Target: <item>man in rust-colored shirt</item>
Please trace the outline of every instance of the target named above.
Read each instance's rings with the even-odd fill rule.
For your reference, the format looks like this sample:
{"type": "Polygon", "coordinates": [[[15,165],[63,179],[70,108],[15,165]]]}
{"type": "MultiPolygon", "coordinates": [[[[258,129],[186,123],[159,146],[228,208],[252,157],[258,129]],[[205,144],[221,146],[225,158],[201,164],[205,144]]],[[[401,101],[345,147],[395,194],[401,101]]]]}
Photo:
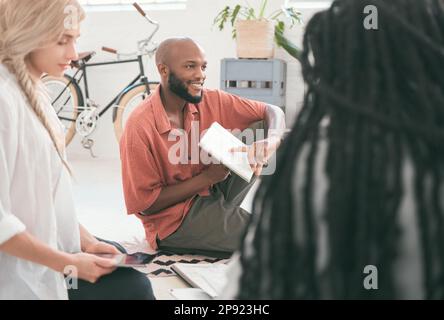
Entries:
{"type": "Polygon", "coordinates": [[[206,62],[203,50],[193,40],[185,38],[173,38],[163,42],[157,51],[156,62],[161,78],[161,85],[129,117],[120,143],[124,193],[128,214],[136,214],[144,224],[147,239],[151,247],[177,252],[201,253],[214,255],[218,253],[229,254],[238,248],[241,236],[249,220],[250,214],[242,209],[240,205],[254,182],[246,183],[221,164],[204,164],[198,145],[202,132],[208,129],[213,122],[219,122],[225,129],[242,131],[258,121],[264,120],[268,129],[267,139],[255,142],[245,150],[235,150],[241,152],[246,152],[256,176],[261,174],[262,168],[279,145],[285,126],[284,113],[277,107],[245,99],[217,90],[204,89],[206,62]]]}

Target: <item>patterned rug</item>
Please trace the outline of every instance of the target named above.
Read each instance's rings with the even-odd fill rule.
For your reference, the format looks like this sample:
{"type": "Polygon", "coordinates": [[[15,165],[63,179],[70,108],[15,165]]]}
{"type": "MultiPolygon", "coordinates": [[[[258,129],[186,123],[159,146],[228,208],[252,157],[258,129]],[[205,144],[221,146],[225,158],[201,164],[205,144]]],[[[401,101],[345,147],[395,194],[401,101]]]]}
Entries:
{"type": "MultiPolygon", "coordinates": [[[[149,264],[141,268],[135,268],[139,271],[146,274],[150,277],[167,277],[176,275],[176,273],[171,270],[171,266],[176,263],[206,264],[210,263],[219,264],[225,264],[230,260],[228,259],[214,258],[206,256],[189,254],[177,254],[164,252],[160,252],[156,258],[149,264]]],[[[133,241],[121,243],[127,249],[129,253],[141,252],[151,254],[155,254],[156,252],[149,248],[149,247],[144,239],[133,239],[133,241]]]]}
{"type": "Polygon", "coordinates": [[[181,255],[182,254],[161,253],[149,264],[145,267],[141,268],[137,268],[137,270],[146,274],[151,277],[161,277],[172,276],[176,275],[174,271],[171,270],[171,266],[177,263],[204,264],[212,263],[213,264],[221,264],[226,263],[230,260],[228,259],[213,258],[204,256],[187,254],[181,255]]]}

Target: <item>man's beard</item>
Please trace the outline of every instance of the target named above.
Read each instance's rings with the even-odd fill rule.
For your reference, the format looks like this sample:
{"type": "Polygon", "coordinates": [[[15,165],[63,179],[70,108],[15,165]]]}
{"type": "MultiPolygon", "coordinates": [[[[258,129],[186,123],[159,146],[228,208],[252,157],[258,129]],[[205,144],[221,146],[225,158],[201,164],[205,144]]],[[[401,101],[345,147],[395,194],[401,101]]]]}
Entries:
{"type": "Polygon", "coordinates": [[[178,79],[174,73],[171,73],[168,80],[169,88],[171,91],[181,98],[188,102],[193,104],[197,104],[201,102],[203,98],[203,95],[197,96],[192,96],[188,91],[185,84],[179,79],[178,79]]]}

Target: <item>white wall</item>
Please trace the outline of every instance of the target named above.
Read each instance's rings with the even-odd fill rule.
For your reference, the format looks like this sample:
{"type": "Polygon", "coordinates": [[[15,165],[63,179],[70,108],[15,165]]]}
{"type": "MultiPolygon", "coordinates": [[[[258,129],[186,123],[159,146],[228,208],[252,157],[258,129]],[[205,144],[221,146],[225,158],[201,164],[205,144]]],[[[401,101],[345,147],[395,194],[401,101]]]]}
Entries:
{"type": "MultiPolygon", "coordinates": [[[[207,76],[206,88],[219,88],[220,66],[221,59],[236,56],[235,43],[231,36],[231,29],[220,32],[216,27],[212,27],[213,20],[216,15],[224,6],[238,4],[239,0],[188,0],[187,10],[158,10],[149,12],[150,16],[161,24],[161,28],[155,39],[158,43],[167,37],[178,36],[188,36],[199,42],[206,51],[209,64],[207,76]]],[[[99,51],[102,46],[112,47],[122,51],[135,51],[137,41],[144,38],[151,32],[147,23],[135,10],[128,11],[88,12],[87,18],[82,25],[82,34],[78,46],[79,51],[87,51],[94,50],[98,53],[92,60],[96,62],[113,59],[113,55],[99,51]]],[[[138,73],[137,64],[131,65],[125,65],[107,66],[89,70],[90,96],[100,104],[104,104],[138,73]]],[[[288,64],[287,95],[287,124],[291,125],[302,101],[303,89],[298,62],[281,49],[277,49],[276,57],[286,60],[288,64]]],[[[109,110],[107,114],[101,119],[99,127],[92,136],[95,141],[94,151],[99,158],[118,158],[118,145],[114,137],[111,117],[113,112],[109,110]]],[[[79,137],[76,137],[68,148],[69,157],[89,157],[88,151],[82,148],[79,137]]],[[[288,32],[288,36],[297,43],[301,43],[303,27],[299,26],[288,32]]],[[[153,61],[147,61],[147,72],[151,80],[159,80],[153,61]]],[[[306,23],[315,11],[310,9],[301,9],[306,23]]],[[[270,9],[279,8],[285,0],[272,0],[270,9]]],[[[250,3],[258,3],[258,0],[250,0],[250,3]]]]}

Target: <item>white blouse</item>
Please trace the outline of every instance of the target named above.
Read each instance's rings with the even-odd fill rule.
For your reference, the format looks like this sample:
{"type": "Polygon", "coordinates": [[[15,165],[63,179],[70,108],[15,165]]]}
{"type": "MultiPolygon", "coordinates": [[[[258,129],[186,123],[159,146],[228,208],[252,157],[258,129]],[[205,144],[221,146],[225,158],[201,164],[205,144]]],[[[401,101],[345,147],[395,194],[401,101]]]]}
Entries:
{"type": "MultiPolygon", "coordinates": [[[[52,248],[71,253],[80,252],[80,243],[79,224],[75,213],[70,176],[60,159],[49,135],[46,130],[30,107],[15,78],[4,66],[0,63],[0,245],[25,230],[52,248]]],[[[40,265],[0,252],[0,299],[67,299],[67,292],[62,274],[40,265]]],[[[50,120],[56,127],[60,134],[63,134],[63,127],[46,97],[44,103],[50,120]]]]}

